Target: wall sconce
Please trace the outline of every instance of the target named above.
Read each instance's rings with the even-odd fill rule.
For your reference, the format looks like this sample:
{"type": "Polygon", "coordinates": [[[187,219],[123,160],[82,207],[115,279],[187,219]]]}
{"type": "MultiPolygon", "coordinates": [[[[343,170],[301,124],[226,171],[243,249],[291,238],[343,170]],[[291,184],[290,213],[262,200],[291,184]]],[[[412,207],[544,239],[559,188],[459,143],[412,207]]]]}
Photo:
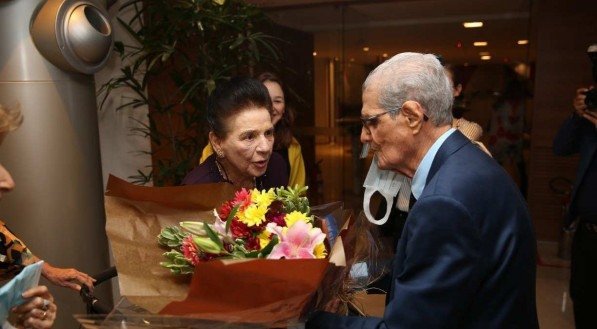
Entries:
{"type": "Polygon", "coordinates": [[[48,0],[38,7],[33,15],[30,26],[30,31],[34,44],[42,55],[54,65],[64,70],[87,74],[92,74],[100,70],[107,63],[113,44],[113,34],[106,10],[93,1],[77,0],[48,0]]]}

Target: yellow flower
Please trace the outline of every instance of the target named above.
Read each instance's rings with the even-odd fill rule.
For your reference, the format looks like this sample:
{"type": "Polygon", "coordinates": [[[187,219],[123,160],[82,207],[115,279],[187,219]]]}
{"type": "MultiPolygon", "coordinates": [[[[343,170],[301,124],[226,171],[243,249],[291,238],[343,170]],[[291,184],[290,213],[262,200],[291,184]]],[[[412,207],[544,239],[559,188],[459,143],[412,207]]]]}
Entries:
{"type": "Polygon", "coordinates": [[[273,201],[274,201],[276,196],[274,192],[273,188],[272,188],[267,191],[265,190],[260,191],[256,189],[253,189],[251,193],[251,201],[257,205],[259,207],[269,207],[273,201]]]}
{"type": "Polygon", "coordinates": [[[316,245],[313,252],[314,252],[315,258],[325,258],[327,254],[324,243],[319,243],[321,244],[316,245]]]}
{"type": "Polygon", "coordinates": [[[265,219],[265,215],[269,209],[266,207],[258,207],[257,205],[253,204],[249,206],[244,210],[245,211],[238,214],[238,219],[243,223],[244,223],[250,227],[260,225],[265,219]]]}
{"type": "Polygon", "coordinates": [[[266,230],[264,230],[256,237],[258,237],[260,244],[260,249],[262,249],[265,247],[270,243],[272,234],[266,230]]]}
{"type": "Polygon", "coordinates": [[[301,212],[297,211],[293,211],[285,216],[286,225],[287,227],[291,227],[295,223],[300,220],[306,222],[306,223],[310,223],[310,218],[305,214],[301,212]]]}
{"type": "Polygon", "coordinates": [[[226,0],[212,0],[213,3],[218,5],[222,5],[224,4],[226,0]]]}

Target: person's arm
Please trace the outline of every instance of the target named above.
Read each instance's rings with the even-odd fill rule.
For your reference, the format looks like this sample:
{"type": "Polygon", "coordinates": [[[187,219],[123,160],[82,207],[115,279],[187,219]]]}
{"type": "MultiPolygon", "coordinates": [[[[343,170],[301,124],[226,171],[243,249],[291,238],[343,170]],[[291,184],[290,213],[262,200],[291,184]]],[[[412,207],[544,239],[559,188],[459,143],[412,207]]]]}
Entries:
{"type": "MultiPolygon", "coordinates": [[[[81,286],[77,283],[86,284],[92,291],[93,287],[93,283],[95,280],[88,275],[73,268],[66,269],[53,267],[49,263],[45,262],[42,268],[42,275],[54,284],[59,286],[71,288],[76,291],[80,291],[81,286]]],[[[0,222],[0,232],[4,237],[7,246],[10,246],[6,253],[8,256],[5,262],[12,262],[16,264],[25,266],[33,264],[41,260],[41,259],[31,252],[29,248],[6,227],[4,223],[0,222]],[[18,255],[18,259],[13,259],[14,255],[18,255]]]]}
{"type": "Polygon", "coordinates": [[[466,137],[472,141],[479,141],[483,134],[483,130],[481,126],[475,122],[469,121],[463,118],[458,119],[454,119],[452,126],[462,132],[466,137]]]}
{"type": "Polygon", "coordinates": [[[73,268],[60,268],[54,267],[47,262],[44,262],[42,269],[42,275],[51,282],[56,285],[72,289],[76,291],[80,291],[82,284],[86,285],[90,290],[93,290],[93,283],[96,281],[92,277],[85,273],[79,271],[73,268]]]}
{"type": "Polygon", "coordinates": [[[305,186],[306,178],[305,168],[304,161],[302,154],[301,147],[297,140],[293,136],[293,138],[288,150],[288,154],[290,166],[289,186],[293,187],[296,185],[305,186]]]}
{"type": "Polygon", "coordinates": [[[393,275],[394,285],[392,298],[387,305],[383,320],[389,328],[457,328],[462,315],[470,304],[480,284],[479,252],[481,241],[477,227],[467,209],[461,204],[450,198],[439,196],[421,198],[412,210],[404,233],[406,253],[400,272],[393,275]]]}
{"type": "Polygon", "coordinates": [[[469,213],[462,205],[449,198],[435,196],[420,199],[412,210],[402,239],[407,239],[401,246],[405,246],[406,253],[399,273],[392,273],[393,287],[392,296],[385,310],[383,318],[344,317],[329,313],[318,313],[307,322],[307,328],[349,328],[353,329],[362,328],[430,329],[439,328],[458,328],[460,319],[470,305],[481,282],[479,263],[480,237],[469,213]]]}
{"type": "MultiPolygon", "coordinates": [[[[553,142],[553,151],[555,155],[564,156],[575,154],[579,152],[580,142],[582,134],[582,127],[586,120],[591,123],[592,113],[587,111],[586,112],[585,97],[584,93],[589,89],[585,88],[581,88],[576,90],[576,95],[573,101],[574,112],[570,116],[562,125],[556,135],[553,142]]],[[[592,124],[597,124],[597,118],[594,118],[595,122],[592,124]]]]}

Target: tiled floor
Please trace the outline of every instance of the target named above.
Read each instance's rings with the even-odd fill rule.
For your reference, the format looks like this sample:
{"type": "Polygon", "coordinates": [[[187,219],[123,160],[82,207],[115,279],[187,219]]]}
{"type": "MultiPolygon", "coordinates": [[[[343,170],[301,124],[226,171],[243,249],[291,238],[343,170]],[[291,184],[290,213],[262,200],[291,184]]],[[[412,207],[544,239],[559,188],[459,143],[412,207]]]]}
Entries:
{"type": "Polygon", "coordinates": [[[572,308],[572,304],[568,294],[569,270],[569,262],[563,261],[557,257],[557,243],[553,242],[538,242],[539,257],[540,261],[537,267],[537,305],[540,328],[545,329],[574,329],[574,322],[572,308]]]}
{"type": "MultiPolygon", "coordinates": [[[[557,242],[538,242],[539,258],[537,272],[537,304],[540,327],[544,329],[573,329],[574,325],[571,302],[568,296],[569,263],[557,258],[557,242]]],[[[354,142],[349,135],[336,140],[334,144],[319,144],[316,148],[316,160],[322,160],[320,167],[322,173],[323,183],[320,198],[324,202],[343,200],[347,208],[354,209],[362,209],[362,184],[368,165],[363,169],[357,168],[363,164],[357,164],[353,156],[353,152],[360,153],[359,144],[354,142]]]]}

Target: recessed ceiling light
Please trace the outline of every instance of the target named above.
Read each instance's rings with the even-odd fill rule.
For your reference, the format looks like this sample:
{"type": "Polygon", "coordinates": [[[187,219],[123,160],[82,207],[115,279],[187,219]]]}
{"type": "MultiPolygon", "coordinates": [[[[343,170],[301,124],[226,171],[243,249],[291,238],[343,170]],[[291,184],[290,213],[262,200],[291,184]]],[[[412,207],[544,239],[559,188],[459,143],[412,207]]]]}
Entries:
{"type": "Polygon", "coordinates": [[[363,51],[366,52],[367,52],[371,49],[368,47],[363,47],[363,51]]]}
{"type": "Polygon", "coordinates": [[[488,44],[488,42],[484,41],[475,41],[473,44],[474,46],[479,47],[487,46],[488,44]]]}
{"type": "Polygon", "coordinates": [[[519,45],[524,45],[528,44],[529,41],[525,39],[521,39],[523,40],[518,40],[517,43],[519,45]]]}
{"type": "Polygon", "coordinates": [[[463,26],[466,28],[478,28],[483,27],[483,22],[477,21],[479,22],[463,22],[463,26]]]}
{"type": "Polygon", "coordinates": [[[317,52],[315,51],[311,54],[313,54],[313,56],[317,56],[317,52]]]}
{"type": "Polygon", "coordinates": [[[491,56],[489,55],[483,55],[485,56],[481,56],[481,60],[490,60],[491,58],[491,56]]]}
{"type": "Polygon", "coordinates": [[[387,58],[388,56],[388,54],[387,53],[383,53],[382,56],[383,58],[387,58]]]}

